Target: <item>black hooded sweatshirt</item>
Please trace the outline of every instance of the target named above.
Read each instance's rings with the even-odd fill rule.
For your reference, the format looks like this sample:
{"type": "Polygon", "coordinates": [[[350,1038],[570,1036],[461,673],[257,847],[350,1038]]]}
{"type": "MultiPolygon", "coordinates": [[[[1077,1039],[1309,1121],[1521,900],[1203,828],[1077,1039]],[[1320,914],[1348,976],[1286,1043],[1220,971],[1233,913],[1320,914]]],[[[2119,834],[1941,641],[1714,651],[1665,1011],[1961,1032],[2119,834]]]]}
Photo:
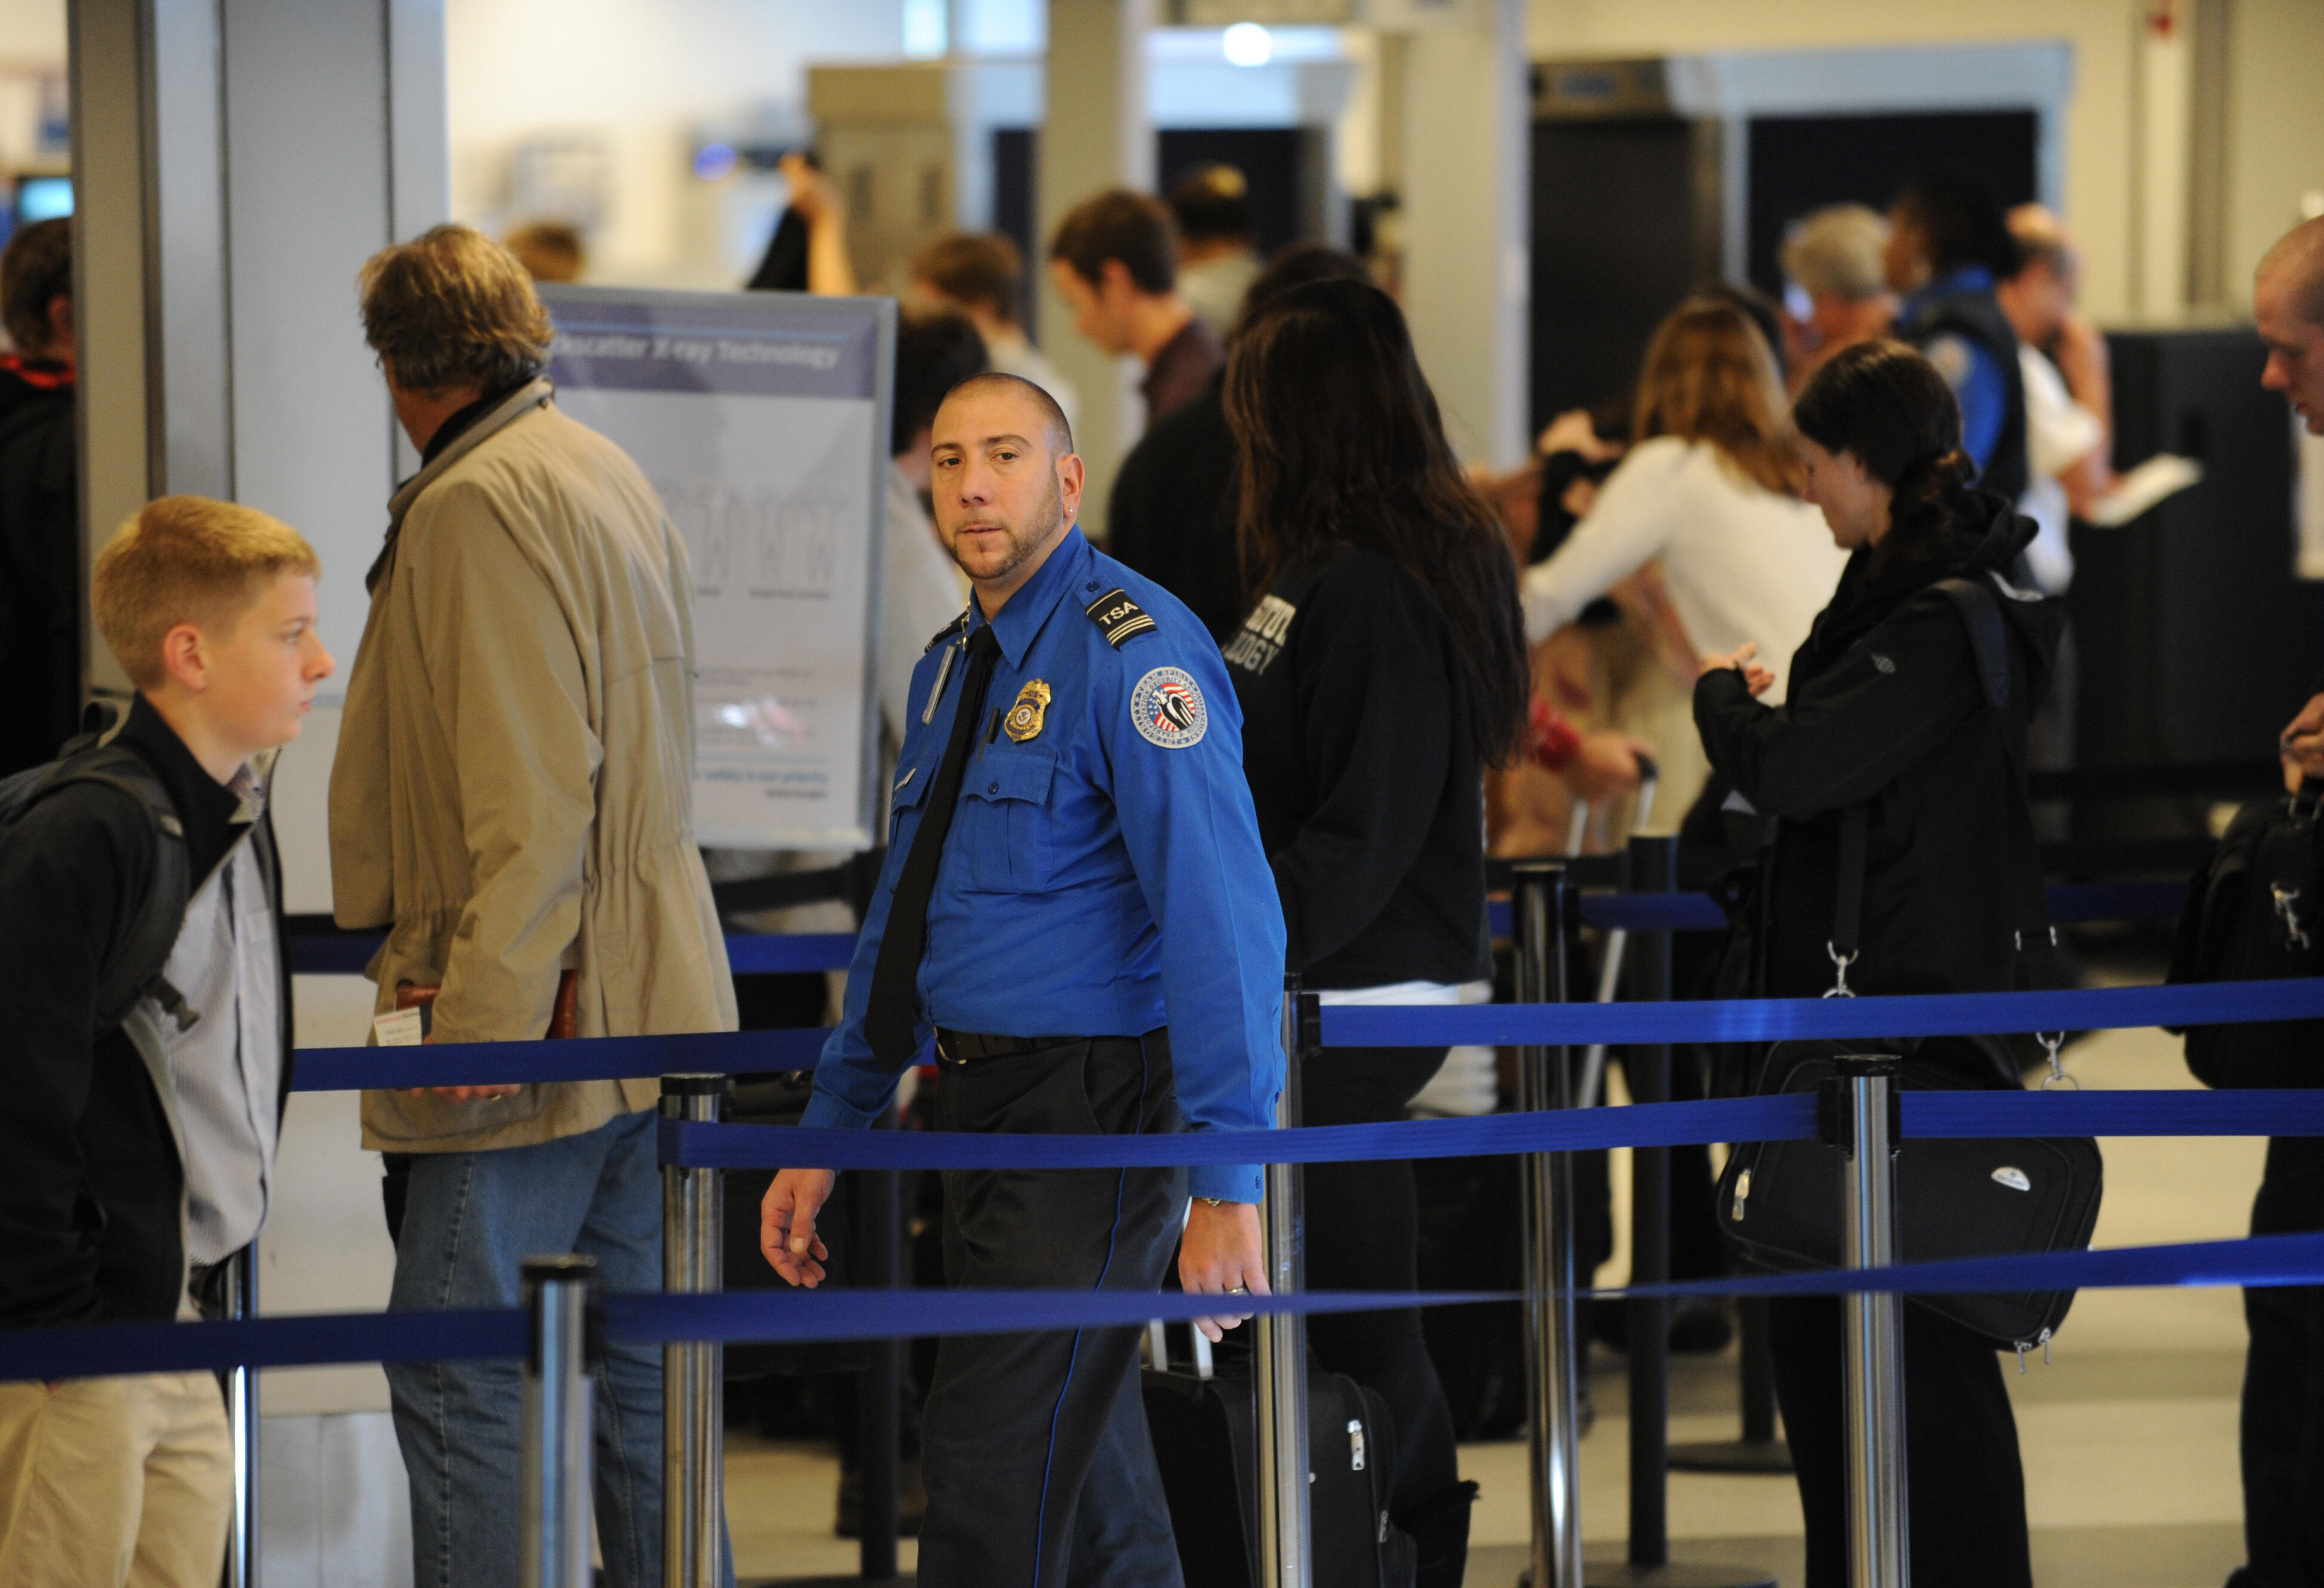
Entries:
{"type": "Polygon", "coordinates": [[[1695,687],[1694,716],[1713,768],[1761,815],[1777,818],[1775,843],[1762,886],[1761,985],[1766,996],[1814,996],[1830,989],[1841,815],[1853,803],[1868,801],[1870,814],[1859,956],[1848,975],[1850,990],[1869,995],[2008,991],[2026,984],[2016,938],[2041,894],[2023,767],[2024,722],[2046,693],[2062,622],[2061,603],[2017,592],[2002,583],[2036,528],[1997,496],[1970,492],[1950,528],[1919,559],[1855,552],[1829,605],[1792,661],[1787,703],[1773,709],[1750,698],[1738,670],[1711,671],[1695,687]],[[2003,617],[2011,677],[2007,706],[1990,705],[1962,614],[1935,585],[1953,577],[1985,583],[2003,617]]]}

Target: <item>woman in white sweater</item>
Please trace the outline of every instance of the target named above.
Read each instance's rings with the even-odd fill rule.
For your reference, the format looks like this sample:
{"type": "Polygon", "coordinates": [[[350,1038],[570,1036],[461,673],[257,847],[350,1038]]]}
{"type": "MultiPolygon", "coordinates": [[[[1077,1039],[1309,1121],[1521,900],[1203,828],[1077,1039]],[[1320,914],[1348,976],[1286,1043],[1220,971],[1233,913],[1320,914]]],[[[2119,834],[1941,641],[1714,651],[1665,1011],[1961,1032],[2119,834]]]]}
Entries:
{"type": "MultiPolygon", "coordinates": [[[[1775,676],[1770,702],[1781,703],[1789,660],[1835,588],[1844,561],[1815,509],[1799,499],[1800,466],[1794,453],[1785,400],[1766,341],[1739,309],[1699,299],[1680,306],[1657,330],[1645,358],[1635,410],[1632,447],[1561,548],[1523,577],[1522,594],[1529,642],[1539,642],[1646,564],[1659,559],[1671,602],[1695,652],[1725,654],[1748,642],[1775,676]]],[[[1593,444],[1585,428],[1561,420],[1546,444],[1573,430],[1576,450],[1593,444]]]]}

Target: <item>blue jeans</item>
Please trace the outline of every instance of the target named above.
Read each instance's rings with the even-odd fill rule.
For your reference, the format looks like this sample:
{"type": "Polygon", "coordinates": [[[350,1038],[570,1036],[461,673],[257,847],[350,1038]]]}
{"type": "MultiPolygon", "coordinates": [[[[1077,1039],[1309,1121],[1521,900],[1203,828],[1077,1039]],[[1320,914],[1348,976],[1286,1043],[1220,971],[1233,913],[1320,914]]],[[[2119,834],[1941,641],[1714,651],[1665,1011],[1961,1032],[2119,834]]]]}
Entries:
{"type": "MultiPolygon", "coordinates": [[[[414,1156],[398,1245],[391,1310],[513,1307],[521,1304],[520,1262],[531,1254],[577,1252],[593,1256],[606,1291],[658,1292],[661,1288],[661,1198],[653,1113],[640,1112],[580,1135],[521,1148],[414,1156]]],[[[386,1363],[396,1430],[410,1479],[415,1588],[502,1588],[519,1580],[521,1547],[520,1497],[521,1364],[514,1360],[386,1363]]],[[[663,1523],[661,1353],[658,1347],[609,1346],[595,1403],[595,1518],[606,1588],[660,1588],[663,1523]]]]}

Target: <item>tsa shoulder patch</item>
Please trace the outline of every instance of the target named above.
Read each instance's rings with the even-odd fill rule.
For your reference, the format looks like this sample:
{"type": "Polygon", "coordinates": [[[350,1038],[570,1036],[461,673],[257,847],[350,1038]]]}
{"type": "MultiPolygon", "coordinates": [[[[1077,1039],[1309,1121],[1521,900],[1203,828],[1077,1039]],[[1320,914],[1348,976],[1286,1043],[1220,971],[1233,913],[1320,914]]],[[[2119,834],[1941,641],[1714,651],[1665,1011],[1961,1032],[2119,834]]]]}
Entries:
{"type": "Polygon", "coordinates": [[[1137,682],[1130,695],[1130,712],[1136,730],[1151,743],[1165,749],[1188,748],[1201,742],[1207,730],[1207,706],[1194,680],[1185,669],[1165,666],[1148,671],[1137,682]]]}
{"type": "Polygon", "coordinates": [[[1129,639],[1138,634],[1155,631],[1158,627],[1151,616],[1119,586],[1098,597],[1085,607],[1086,614],[1097,625],[1111,645],[1118,649],[1129,639]]]}

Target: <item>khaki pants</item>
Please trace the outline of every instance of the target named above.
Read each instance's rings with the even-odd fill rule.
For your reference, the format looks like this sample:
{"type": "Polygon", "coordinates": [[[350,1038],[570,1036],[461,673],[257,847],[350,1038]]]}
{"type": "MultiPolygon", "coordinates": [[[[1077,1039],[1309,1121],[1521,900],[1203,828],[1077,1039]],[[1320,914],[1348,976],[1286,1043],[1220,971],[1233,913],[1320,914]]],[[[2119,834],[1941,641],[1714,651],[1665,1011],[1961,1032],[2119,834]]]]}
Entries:
{"type": "Polygon", "coordinates": [[[217,1588],[223,1567],[233,1498],[230,1438],[218,1381],[208,1372],[0,1385],[0,1583],[59,1588],[217,1588]]]}

